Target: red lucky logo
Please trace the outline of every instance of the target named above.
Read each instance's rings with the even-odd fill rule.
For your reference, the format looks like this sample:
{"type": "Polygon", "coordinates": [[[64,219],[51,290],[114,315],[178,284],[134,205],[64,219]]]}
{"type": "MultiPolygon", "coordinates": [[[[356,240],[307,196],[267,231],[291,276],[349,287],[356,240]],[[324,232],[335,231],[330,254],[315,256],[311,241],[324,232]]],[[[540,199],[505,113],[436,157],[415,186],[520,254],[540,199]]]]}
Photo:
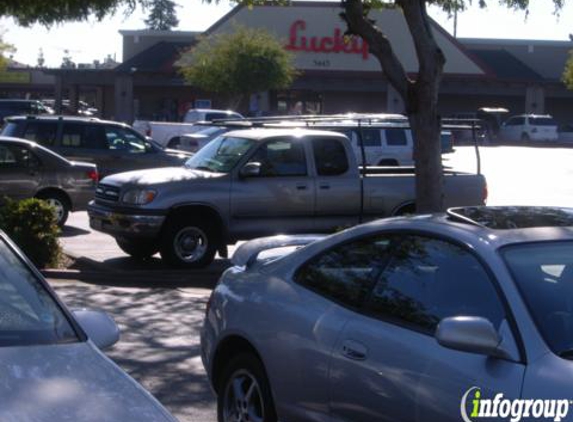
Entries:
{"type": "Polygon", "coordinates": [[[367,43],[357,37],[353,37],[350,42],[345,42],[342,32],[339,28],[334,29],[333,37],[320,37],[316,36],[308,37],[304,35],[299,36],[299,32],[306,31],[306,22],[303,20],[297,20],[291,26],[289,32],[289,43],[285,48],[292,51],[318,52],[327,53],[361,54],[363,60],[367,60],[369,56],[369,49],[367,43]]]}

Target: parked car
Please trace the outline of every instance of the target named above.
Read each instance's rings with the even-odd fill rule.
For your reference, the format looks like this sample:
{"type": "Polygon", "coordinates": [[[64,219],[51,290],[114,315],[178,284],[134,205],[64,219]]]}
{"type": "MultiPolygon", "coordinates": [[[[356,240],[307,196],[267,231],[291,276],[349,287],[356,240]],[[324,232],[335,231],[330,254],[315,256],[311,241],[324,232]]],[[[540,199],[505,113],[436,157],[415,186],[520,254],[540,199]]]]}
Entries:
{"type": "Polygon", "coordinates": [[[229,110],[205,109],[189,109],[186,113],[182,122],[191,123],[202,121],[227,120],[240,120],[245,118],[242,115],[236,112],[229,110]]]}
{"type": "Polygon", "coordinates": [[[310,236],[286,236],[253,240],[240,246],[233,256],[233,266],[224,273],[209,299],[201,335],[202,360],[218,401],[219,422],[239,420],[350,421],[461,421],[463,413],[470,414],[477,400],[503,401],[505,409],[512,399],[564,399],[568,410],[573,370],[573,209],[522,207],[469,207],[455,209],[443,214],[387,219],[365,224],[328,237],[310,236]]]}
{"type": "Polygon", "coordinates": [[[103,312],[83,309],[70,312],[58,299],[43,277],[14,244],[0,230],[0,287],[2,294],[0,301],[0,378],[0,392],[1,398],[0,421],[29,421],[42,422],[65,421],[176,421],[173,417],[146,391],[99,350],[112,346],[119,338],[119,330],[113,319],[103,312]]]}
{"type": "Polygon", "coordinates": [[[508,141],[554,141],[558,139],[557,124],[555,120],[549,115],[539,115],[529,114],[511,117],[502,124],[499,137],[503,140],[508,141]]]}
{"type": "Polygon", "coordinates": [[[20,116],[9,118],[1,131],[1,135],[23,138],[34,141],[71,160],[88,161],[96,164],[102,176],[130,170],[163,167],[183,164],[191,155],[181,151],[173,151],[161,149],[128,126],[122,123],[97,119],[67,116],[43,116],[27,117],[20,116]]]}
{"type": "MultiPolygon", "coordinates": [[[[250,129],[228,132],[214,140],[195,154],[183,167],[124,173],[105,177],[96,188],[95,201],[88,206],[90,226],[95,230],[110,234],[125,252],[137,258],[149,257],[159,251],[164,259],[172,265],[193,268],[203,267],[211,263],[217,251],[224,256],[227,244],[256,237],[280,233],[331,232],[340,227],[357,224],[360,220],[414,212],[415,182],[413,168],[358,168],[351,144],[346,136],[335,132],[301,129],[250,129]]],[[[445,202],[448,206],[485,204],[487,193],[484,176],[445,170],[444,175],[445,202]]]]}
{"type": "Polygon", "coordinates": [[[61,227],[67,221],[69,211],[85,211],[88,203],[93,198],[97,182],[99,178],[96,166],[90,163],[72,162],[34,142],[16,138],[0,137],[0,198],[6,197],[18,200],[29,198],[38,198],[46,201],[54,207],[57,222],[61,227]]]}
{"type": "Polygon", "coordinates": [[[143,135],[150,137],[163,146],[170,148],[175,148],[180,142],[180,137],[201,130],[202,126],[195,125],[196,122],[211,121],[219,119],[233,120],[234,119],[243,119],[243,116],[238,113],[226,110],[204,109],[189,109],[186,113],[182,122],[173,122],[151,121],[138,119],[134,121],[133,128],[143,135]]]}
{"type": "Polygon", "coordinates": [[[573,124],[567,124],[559,126],[558,131],[558,135],[559,141],[563,141],[568,143],[573,141],[573,124]]]}
{"type": "Polygon", "coordinates": [[[174,142],[170,143],[169,147],[190,152],[196,152],[218,136],[231,130],[231,129],[225,126],[204,126],[196,131],[197,132],[182,135],[174,142]]]}
{"type": "Polygon", "coordinates": [[[53,110],[43,104],[37,100],[13,99],[0,99],[0,123],[3,123],[6,117],[18,115],[30,115],[53,114],[53,110]]]}

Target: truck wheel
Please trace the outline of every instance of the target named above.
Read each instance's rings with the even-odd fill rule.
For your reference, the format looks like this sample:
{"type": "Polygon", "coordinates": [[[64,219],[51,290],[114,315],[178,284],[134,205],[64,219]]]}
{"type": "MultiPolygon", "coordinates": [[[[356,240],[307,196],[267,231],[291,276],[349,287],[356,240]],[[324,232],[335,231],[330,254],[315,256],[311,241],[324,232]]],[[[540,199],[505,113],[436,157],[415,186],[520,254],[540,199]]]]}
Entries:
{"type": "Polygon", "coordinates": [[[122,251],[134,258],[140,260],[144,259],[149,258],[158,252],[159,248],[156,244],[156,242],[145,240],[133,240],[121,238],[115,238],[116,242],[122,251]]]}
{"type": "Polygon", "coordinates": [[[69,201],[63,194],[56,192],[47,192],[38,194],[37,198],[44,201],[54,209],[54,215],[58,226],[63,227],[68,218],[70,209],[69,201]]]}
{"type": "Polygon", "coordinates": [[[216,240],[216,231],[215,227],[207,222],[190,222],[180,219],[167,224],[161,239],[160,252],[162,259],[178,267],[195,269],[207,267],[213,260],[218,246],[216,240]]]}

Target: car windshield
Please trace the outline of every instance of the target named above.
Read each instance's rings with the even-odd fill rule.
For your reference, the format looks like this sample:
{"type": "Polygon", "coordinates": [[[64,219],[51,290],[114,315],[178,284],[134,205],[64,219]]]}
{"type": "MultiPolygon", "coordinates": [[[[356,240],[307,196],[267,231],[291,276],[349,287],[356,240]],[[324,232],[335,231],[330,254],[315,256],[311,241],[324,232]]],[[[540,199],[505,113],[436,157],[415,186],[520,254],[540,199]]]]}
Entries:
{"type": "Polygon", "coordinates": [[[254,141],[248,139],[222,136],[215,139],[201,149],[185,163],[185,167],[192,169],[203,170],[214,172],[229,173],[247,152],[254,145],[254,141]]]}
{"type": "Polygon", "coordinates": [[[65,343],[79,341],[77,335],[62,311],[31,270],[26,266],[9,246],[4,239],[0,238],[0,347],[19,346],[65,343]]]}
{"type": "Polygon", "coordinates": [[[556,241],[507,246],[502,251],[502,255],[541,334],[550,348],[558,355],[569,358],[573,358],[573,241],[556,241]]]}

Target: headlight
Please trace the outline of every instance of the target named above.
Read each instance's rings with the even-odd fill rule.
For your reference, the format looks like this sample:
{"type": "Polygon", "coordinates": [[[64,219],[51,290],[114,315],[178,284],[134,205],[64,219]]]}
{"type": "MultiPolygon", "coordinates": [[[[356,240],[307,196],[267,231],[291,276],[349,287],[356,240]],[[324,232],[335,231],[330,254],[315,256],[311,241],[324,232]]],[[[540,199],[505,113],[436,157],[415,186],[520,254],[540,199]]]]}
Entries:
{"type": "Polygon", "coordinates": [[[133,189],[128,191],[124,194],[122,198],[122,202],[129,204],[138,205],[144,205],[149,203],[153,201],[157,194],[156,190],[148,189],[133,189]]]}

